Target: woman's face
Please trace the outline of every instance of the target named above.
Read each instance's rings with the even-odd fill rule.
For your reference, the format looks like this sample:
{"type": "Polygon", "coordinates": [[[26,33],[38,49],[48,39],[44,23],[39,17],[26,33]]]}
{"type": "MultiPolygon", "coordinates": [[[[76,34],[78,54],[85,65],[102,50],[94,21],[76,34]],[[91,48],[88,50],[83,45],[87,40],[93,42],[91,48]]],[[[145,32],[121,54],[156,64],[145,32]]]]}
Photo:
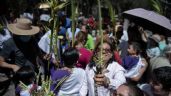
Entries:
{"type": "Polygon", "coordinates": [[[99,57],[100,55],[100,47],[103,47],[102,48],[103,62],[106,63],[107,63],[112,56],[111,48],[110,48],[109,44],[105,43],[103,43],[102,46],[99,46],[98,48],[98,52],[97,53],[99,57]]]}

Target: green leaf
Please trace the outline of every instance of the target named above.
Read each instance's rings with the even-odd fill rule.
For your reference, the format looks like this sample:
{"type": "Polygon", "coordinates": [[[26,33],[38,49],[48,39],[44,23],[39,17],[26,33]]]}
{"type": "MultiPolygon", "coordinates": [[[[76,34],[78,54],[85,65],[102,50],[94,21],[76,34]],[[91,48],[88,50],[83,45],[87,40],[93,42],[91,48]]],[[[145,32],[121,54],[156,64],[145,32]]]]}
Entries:
{"type": "Polygon", "coordinates": [[[161,3],[160,4],[159,0],[151,0],[152,6],[154,10],[158,13],[162,15],[164,15],[163,9],[161,3]]]}

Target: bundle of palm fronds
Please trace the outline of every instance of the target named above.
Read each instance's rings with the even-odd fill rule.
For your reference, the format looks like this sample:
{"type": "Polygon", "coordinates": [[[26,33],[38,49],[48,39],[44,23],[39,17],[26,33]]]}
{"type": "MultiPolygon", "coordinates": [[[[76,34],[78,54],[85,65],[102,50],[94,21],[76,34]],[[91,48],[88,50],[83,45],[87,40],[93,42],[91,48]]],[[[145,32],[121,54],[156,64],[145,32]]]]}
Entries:
{"type": "Polygon", "coordinates": [[[95,55],[94,57],[93,55],[93,60],[96,65],[96,74],[101,74],[102,73],[102,69],[103,59],[102,60],[103,56],[102,57],[99,55],[95,55]]]}
{"type": "Polygon", "coordinates": [[[42,79],[42,85],[40,86],[37,85],[39,84],[34,84],[33,85],[31,89],[30,87],[25,85],[24,83],[20,81],[19,87],[20,85],[21,90],[29,90],[29,94],[32,96],[55,96],[55,93],[54,95],[53,91],[50,90],[51,83],[52,83],[50,79],[46,81],[43,81],[42,79]],[[36,86],[34,89],[34,85],[36,86]]]}
{"type": "Polygon", "coordinates": [[[37,74],[36,79],[37,80],[33,85],[32,83],[32,87],[26,85],[22,82],[20,80],[19,85],[21,91],[24,90],[29,90],[29,94],[32,96],[56,96],[55,91],[59,89],[59,85],[60,87],[62,83],[63,85],[63,82],[70,76],[65,76],[59,80],[57,81],[59,82],[55,81],[52,81],[51,78],[44,80],[46,79],[42,78],[41,79],[41,85],[38,85],[39,81],[38,83],[39,77],[41,77],[40,74],[37,74]],[[56,84],[54,89],[51,88],[51,87],[53,84],[53,82],[57,82],[58,83],[54,83],[56,84]]]}

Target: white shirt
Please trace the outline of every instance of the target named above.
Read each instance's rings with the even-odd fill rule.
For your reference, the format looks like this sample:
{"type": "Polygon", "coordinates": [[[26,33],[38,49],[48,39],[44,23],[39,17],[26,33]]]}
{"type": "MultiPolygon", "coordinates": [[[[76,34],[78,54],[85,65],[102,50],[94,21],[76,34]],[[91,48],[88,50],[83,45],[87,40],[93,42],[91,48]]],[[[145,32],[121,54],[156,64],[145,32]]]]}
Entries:
{"type": "Polygon", "coordinates": [[[51,30],[47,32],[43,35],[45,36],[42,36],[38,43],[39,48],[41,48],[44,52],[49,53],[50,53],[50,47],[49,49],[50,45],[49,47],[50,43],[51,30]]]}
{"type": "MultiPolygon", "coordinates": [[[[32,96],[32,94],[30,94],[30,90],[33,86],[33,84],[31,84],[27,86],[27,89],[21,90],[20,95],[21,96],[32,96]]],[[[38,86],[37,90],[40,91],[42,87],[40,86],[38,86]]]]}
{"type": "MultiPolygon", "coordinates": [[[[69,28],[67,29],[67,33],[68,35],[70,40],[72,40],[72,33],[71,28],[69,28]]],[[[76,28],[75,34],[75,38],[76,36],[80,31],[80,29],[78,28],[76,28]]]]}
{"type": "Polygon", "coordinates": [[[70,75],[68,79],[64,82],[60,88],[58,95],[59,96],[86,96],[87,94],[88,89],[87,88],[87,79],[85,70],[84,70],[80,68],[73,68],[72,74],[70,75]]]}
{"type": "Polygon", "coordinates": [[[28,12],[24,13],[19,17],[29,18],[27,19],[33,20],[33,14],[31,13],[26,13],[28,12]]]}
{"type": "Polygon", "coordinates": [[[129,40],[127,30],[123,30],[123,35],[122,35],[120,40],[122,43],[123,39],[124,41],[128,41],[129,40]]]}
{"type": "Polygon", "coordinates": [[[50,18],[50,15],[48,14],[41,14],[40,17],[40,21],[44,21],[48,22],[50,18]]]}
{"type": "Polygon", "coordinates": [[[121,37],[121,41],[124,40],[124,41],[128,41],[129,40],[127,30],[129,26],[129,20],[128,19],[124,19],[123,30],[123,35],[121,37]]]}
{"type": "MultiPolygon", "coordinates": [[[[115,90],[121,85],[126,82],[125,76],[124,75],[124,71],[125,71],[123,67],[116,62],[113,62],[109,64],[107,68],[107,73],[104,74],[105,76],[109,78],[110,82],[110,83],[108,88],[102,87],[104,86],[97,87],[98,96],[110,96],[110,90],[115,90]]],[[[93,79],[95,74],[94,70],[96,70],[96,68],[94,67],[90,69],[89,66],[89,64],[86,68],[87,77],[88,81],[88,89],[89,93],[88,96],[95,96],[95,92],[94,89],[95,91],[94,87],[95,89],[94,84],[94,79],[93,79]]]]}
{"type": "MultiPolygon", "coordinates": [[[[50,30],[43,35],[45,36],[42,36],[38,43],[39,48],[43,51],[48,54],[50,53],[50,40],[51,34],[51,30],[50,30]]],[[[53,58],[55,58],[54,52],[52,52],[52,59],[53,58]]],[[[55,36],[52,37],[54,37],[53,40],[53,45],[55,42],[55,36]]],[[[59,50],[59,41],[57,42],[58,44],[57,45],[59,50]]],[[[52,51],[54,50],[54,46],[52,46],[52,51]]]]}
{"type": "Polygon", "coordinates": [[[129,70],[126,70],[125,76],[131,78],[138,76],[140,74],[139,71],[141,68],[145,66],[144,62],[143,64],[141,58],[139,55],[139,59],[138,63],[129,70]]]}

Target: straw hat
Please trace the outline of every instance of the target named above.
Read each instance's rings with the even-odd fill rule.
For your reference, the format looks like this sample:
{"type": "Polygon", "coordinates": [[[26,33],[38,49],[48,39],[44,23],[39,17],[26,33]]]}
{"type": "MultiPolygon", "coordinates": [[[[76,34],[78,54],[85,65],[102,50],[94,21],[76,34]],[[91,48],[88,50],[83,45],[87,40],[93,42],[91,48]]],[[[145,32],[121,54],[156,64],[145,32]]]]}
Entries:
{"type": "Polygon", "coordinates": [[[14,34],[19,35],[33,35],[39,32],[40,28],[39,30],[39,27],[34,26],[30,25],[33,23],[28,19],[24,18],[20,18],[16,20],[18,21],[17,22],[13,24],[8,24],[7,26],[10,31],[14,34]]]}
{"type": "Polygon", "coordinates": [[[41,9],[46,9],[50,8],[50,5],[47,3],[41,3],[38,8],[41,9]]]}

